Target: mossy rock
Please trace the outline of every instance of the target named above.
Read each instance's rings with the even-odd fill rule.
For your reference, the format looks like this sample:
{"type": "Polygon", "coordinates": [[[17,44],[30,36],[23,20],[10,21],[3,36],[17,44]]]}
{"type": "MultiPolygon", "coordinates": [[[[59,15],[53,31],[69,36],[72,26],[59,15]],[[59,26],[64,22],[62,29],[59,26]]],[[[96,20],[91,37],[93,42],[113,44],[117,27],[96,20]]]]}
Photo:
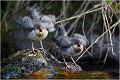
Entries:
{"type": "Polygon", "coordinates": [[[28,50],[18,51],[18,52],[13,54],[9,56],[1,62],[2,64],[2,69],[1,67],[2,71],[1,69],[3,79],[4,78],[8,78],[6,77],[10,78],[9,77],[14,75],[14,73],[17,74],[21,74],[21,72],[31,72],[39,70],[44,67],[47,66],[47,62],[45,58],[44,56],[43,58],[43,51],[37,50],[35,50],[36,54],[35,52],[35,56],[29,56],[31,53],[32,55],[31,50],[27,49],[28,50]]]}

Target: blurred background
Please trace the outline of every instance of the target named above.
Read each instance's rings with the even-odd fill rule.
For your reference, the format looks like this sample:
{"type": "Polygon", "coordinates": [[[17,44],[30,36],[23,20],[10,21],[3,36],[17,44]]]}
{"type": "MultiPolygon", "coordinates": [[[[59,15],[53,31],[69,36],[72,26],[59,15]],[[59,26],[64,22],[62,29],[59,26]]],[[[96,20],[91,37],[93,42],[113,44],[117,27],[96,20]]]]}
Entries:
{"type": "MultiPolygon", "coordinates": [[[[56,1],[52,0],[50,1],[1,1],[1,58],[3,59],[16,52],[20,50],[29,49],[31,49],[31,43],[27,36],[26,35],[25,31],[16,23],[15,19],[16,19],[21,16],[21,17],[24,16],[28,15],[28,13],[26,9],[27,7],[34,6],[39,9],[39,13],[42,14],[52,14],[56,16],[56,22],[59,21],[75,16],[76,18],[67,20],[62,22],[63,23],[68,34],[70,36],[75,33],[79,33],[85,36],[89,40],[89,44],[86,47],[86,48],[92,44],[93,43],[94,43],[90,48],[88,51],[92,54],[93,57],[92,57],[86,52],[80,59],[80,61],[86,62],[84,61],[90,62],[96,60],[97,63],[102,63],[109,62],[113,65],[112,63],[118,64],[117,65],[118,68],[119,60],[119,54],[120,50],[118,44],[120,43],[119,38],[119,28],[118,24],[111,29],[96,42],[93,42],[98,38],[113,25],[119,20],[119,15],[120,11],[119,10],[119,6],[120,2],[118,1],[109,0],[99,1],[68,1],[70,0],[62,1],[56,1]],[[80,15],[79,17],[76,17],[76,15],[80,15]],[[89,12],[92,11],[94,12],[89,12]]],[[[44,48],[50,52],[58,57],[58,53],[60,53],[56,51],[56,46],[54,42],[52,41],[57,34],[57,31],[50,33],[49,34],[47,38],[43,40],[43,44],[44,48]]],[[[35,48],[39,48],[40,47],[39,42],[35,41],[34,42],[34,46],[35,48]]],[[[77,59],[78,56],[74,58],[77,59]]]]}

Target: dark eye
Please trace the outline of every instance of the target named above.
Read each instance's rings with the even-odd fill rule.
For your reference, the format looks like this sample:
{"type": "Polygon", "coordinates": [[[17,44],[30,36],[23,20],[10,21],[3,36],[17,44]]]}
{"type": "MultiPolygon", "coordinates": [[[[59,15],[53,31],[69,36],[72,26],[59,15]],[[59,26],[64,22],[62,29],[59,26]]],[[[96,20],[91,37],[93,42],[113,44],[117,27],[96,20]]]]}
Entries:
{"type": "Polygon", "coordinates": [[[38,26],[37,29],[40,29],[38,26]]]}
{"type": "Polygon", "coordinates": [[[43,32],[41,31],[43,30],[39,29],[40,32],[43,32]]]}
{"type": "Polygon", "coordinates": [[[79,42],[75,41],[75,45],[76,44],[79,42]]]}

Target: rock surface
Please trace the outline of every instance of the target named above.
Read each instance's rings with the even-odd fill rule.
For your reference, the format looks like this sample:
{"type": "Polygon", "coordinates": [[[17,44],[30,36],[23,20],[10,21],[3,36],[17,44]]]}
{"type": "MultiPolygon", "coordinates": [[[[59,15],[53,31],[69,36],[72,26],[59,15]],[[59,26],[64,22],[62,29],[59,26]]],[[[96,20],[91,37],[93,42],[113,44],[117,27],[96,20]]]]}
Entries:
{"type": "MultiPolygon", "coordinates": [[[[49,73],[46,73],[46,76],[52,76],[56,74],[50,73],[50,72],[54,72],[56,70],[60,70],[62,68],[64,71],[65,69],[66,71],[64,63],[59,61],[50,54],[52,53],[47,53],[44,57],[43,55],[43,51],[39,50],[35,50],[35,55],[31,55],[34,54],[30,52],[32,51],[28,49],[27,50],[19,51],[18,52],[13,54],[9,56],[5,59],[2,61],[2,65],[1,70],[2,68],[1,74],[2,72],[2,76],[3,80],[5,78],[13,78],[15,76],[20,76],[21,79],[23,75],[25,79],[26,75],[26,74],[30,74],[37,71],[39,72],[40,71],[43,71],[42,73],[40,72],[41,75],[43,73],[44,73],[45,70],[44,70],[45,68],[50,71],[49,73]]],[[[83,69],[80,69],[74,65],[70,63],[67,64],[70,66],[71,66],[71,70],[67,70],[68,71],[80,71],[83,69]]]]}
{"type": "Polygon", "coordinates": [[[44,67],[47,66],[47,62],[45,58],[44,58],[42,54],[43,54],[43,52],[39,50],[34,50],[36,51],[36,55],[34,56],[29,56],[32,54],[30,50],[26,49],[28,50],[18,51],[18,52],[13,54],[9,56],[8,55],[8,59],[7,57],[6,59],[2,61],[2,77],[4,78],[8,77],[8,78],[14,75],[15,75],[16,72],[16,75],[21,73],[22,71],[27,72],[31,72],[39,70],[44,67]]]}

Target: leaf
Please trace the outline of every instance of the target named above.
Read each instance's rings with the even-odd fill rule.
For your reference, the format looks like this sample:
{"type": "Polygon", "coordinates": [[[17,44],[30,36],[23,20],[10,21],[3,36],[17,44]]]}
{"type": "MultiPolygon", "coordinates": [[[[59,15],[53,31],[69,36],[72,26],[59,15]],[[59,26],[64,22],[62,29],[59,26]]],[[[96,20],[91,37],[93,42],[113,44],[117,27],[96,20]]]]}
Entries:
{"type": "Polygon", "coordinates": [[[111,3],[113,0],[106,0],[107,3],[111,3]]]}

